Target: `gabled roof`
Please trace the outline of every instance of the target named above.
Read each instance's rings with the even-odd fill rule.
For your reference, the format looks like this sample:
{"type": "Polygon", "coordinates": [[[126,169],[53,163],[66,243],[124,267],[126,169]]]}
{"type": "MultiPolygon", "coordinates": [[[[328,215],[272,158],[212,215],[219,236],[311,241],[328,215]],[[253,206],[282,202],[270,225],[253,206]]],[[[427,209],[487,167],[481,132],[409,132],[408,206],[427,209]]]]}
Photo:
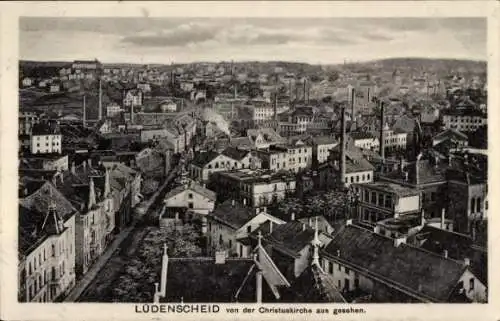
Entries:
{"type": "Polygon", "coordinates": [[[247,156],[249,152],[248,150],[243,150],[236,147],[227,147],[227,148],[223,150],[221,154],[222,154],[232,159],[240,161],[241,160],[247,156]]]}
{"type": "Polygon", "coordinates": [[[183,185],[176,188],[167,193],[167,195],[163,198],[167,200],[185,191],[191,191],[198,194],[203,196],[208,199],[215,202],[216,200],[216,193],[202,186],[196,182],[194,181],[189,181],[188,185],[183,185]]]}
{"type": "Polygon", "coordinates": [[[308,246],[314,237],[314,230],[302,223],[297,221],[293,221],[273,227],[272,233],[264,236],[265,242],[278,249],[280,249],[293,256],[298,256],[300,251],[305,247],[308,246]]]}
{"type": "Polygon", "coordinates": [[[348,266],[352,269],[373,278],[377,279],[398,290],[424,301],[435,302],[447,302],[457,285],[459,280],[467,268],[459,262],[444,257],[409,245],[402,244],[396,247],[392,239],[354,225],[349,225],[341,228],[334,236],[332,241],[323,249],[323,255],[332,260],[337,261],[348,266]]]}
{"type": "Polygon", "coordinates": [[[336,285],[336,282],[333,276],[325,272],[314,263],[306,268],[298,278],[294,280],[290,288],[286,290],[284,297],[285,302],[286,301],[305,303],[345,303],[347,302],[340,292],[336,285]]]}
{"type": "Polygon", "coordinates": [[[255,216],[254,212],[251,207],[247,207],[238,202],[234,202],[234,205],[232,200],[228,200],[216,207],[214,211],[208,215],[211,218],[216,221],[227,225],[236,230],[240,228],[249,221],[255,216]]]}
{"type": "Polygon", "coordinates": [[[191,163],[199,167],[203,167],[205,166],[221,154],[218,153],[213,151],[206,151],[208,152],[204,152],[196,153],[191,163]]]}
{"type": "Polygon", "coordinates": [[[468,136],[454,129],[448,129],[442,132],[433,137],[433,140],[454,139],[458,139],[467,141],[468,140],[468,136]]]}

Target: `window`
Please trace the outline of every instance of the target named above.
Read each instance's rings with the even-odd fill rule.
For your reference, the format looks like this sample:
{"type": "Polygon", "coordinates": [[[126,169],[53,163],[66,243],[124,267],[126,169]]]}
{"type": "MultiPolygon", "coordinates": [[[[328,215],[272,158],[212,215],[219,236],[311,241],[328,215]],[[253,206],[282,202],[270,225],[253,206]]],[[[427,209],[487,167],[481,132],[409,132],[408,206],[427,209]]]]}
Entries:
{"type": "Polygon", "coordinates": [[[370,191],[366,190],[364,192],[364,200],[365,202],[369,202],[369,192],[370,191]]]}
{"type": "Polygon", "coordinates": [[[338,266],[338,271],[342,271],[342,268],[340,264],[338,266]]]}
{"type": "Polygon", "coordinates": [[[354,183],[354,176],[351,176],[350,179],[351,183],[354,183]]]}
{"type": "Polygon", "coordinates": [[[356,182],[359,182],[360,180],[360,179],[359,175],[356,175],[356,182]]]}
{"type": "Polygon", "coordinates": [[[221,234],[219,237],[219,245],[222,245],[223,243],[223,239],[221,234]]]}
{"type": "Polygon", "coordinates": [[[55,250],[55,245],[53,244],[51,245],[51,249],[52,257],[56,256],[55,255],[56,249],[55,250]]]}
{"type": "Polygon", "coordinates": [[[474,290],[474,278],[470,278],[469,283],[469,290],[474,290]]]}
{"type": "Polygon", "coordinates": [[[375,192],[371,192],[371,202],[372,204],[376,204],[377,200],[377,193],[375,192]]]}
{"type": "Polygon", "coordinates": [[[356,275],[356,278],[354,280],[354,285],[355,289],[359,289],[360,283],[359,279],[356,275]]]}
{"type": "Polygon", "coordinates": [[[189,193],[188,196],[189,199],[193,199],[193,194],[191,193],[189,193]]]}
{"type": "Polygon", "coordinates": [[[378,206],[382,206],[380,207],[384,206],[384,196],[383,194],[379,194],[378,197],[378,206]]]}
{"type": "Polygon", "coordinates": [[[247,233],[251,233],[252,229],[252,227],[251,226],[247,226],[247,233]]]}
{"type": "Polygon", "coordinates": [[[229,248],[233,247],[232,246],[232,240],[229,240],[229,248]]]}
{"type": "Polygon", "coordinates": [[[471,212],[474,212],[475,208],[475,203],[476,199],[474,198],[473,197],[470,201],[470,206],[471,212]]]}
{"type": "Polygon", "coordinates": [[[387,195],[385,199],[384,206],[384,207],[389,208],[393,207],[392,206],[392,197],[391,195],[387,195]]]}
{"type": "Polygon", "coordinates": [[[478,197],[476,203],[476,212],[481,212],[481,197],[478,197]]]}
{"type": "Polygon", "coordinates": [[[345,269],[345,273],[348,274],[349,274],[350,270],[346,267],[345,269]]]}
{"type": "Polygon", "coordinates": [[[370,174],[367,174],[367,180],[370,180],[370,174]]]}

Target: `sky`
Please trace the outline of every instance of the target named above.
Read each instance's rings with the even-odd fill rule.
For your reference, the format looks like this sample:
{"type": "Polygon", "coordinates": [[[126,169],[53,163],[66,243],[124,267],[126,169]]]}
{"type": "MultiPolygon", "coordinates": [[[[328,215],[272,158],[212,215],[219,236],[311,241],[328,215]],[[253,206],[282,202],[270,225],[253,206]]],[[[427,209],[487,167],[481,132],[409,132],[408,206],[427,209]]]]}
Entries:
{"type": "Polygon", "coordinates": [[[270,18],[85,18],[46,18],[24,17],[20,19],[20,59],[46,61],[67,61],[96,58],[104,63],[185,63],[201,61],[269,61],[274,60],[303,62],[315,64],[334,64],[338,63],[400,57],[418,57],[487,60],[487,22],[485,18],[270,18]]]}

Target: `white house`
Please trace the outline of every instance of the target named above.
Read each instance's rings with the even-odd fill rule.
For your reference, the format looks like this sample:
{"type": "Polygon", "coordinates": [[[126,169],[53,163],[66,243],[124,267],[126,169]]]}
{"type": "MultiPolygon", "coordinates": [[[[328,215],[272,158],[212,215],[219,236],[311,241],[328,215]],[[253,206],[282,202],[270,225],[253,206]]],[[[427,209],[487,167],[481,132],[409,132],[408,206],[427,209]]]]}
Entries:
{"type": "Polygon", "coordinates": [[[32,154],[39,154],[62,153],[62,136],[56,124],[50,123],[38,123],[33,126],[32,131],[30,142],[30,149],[32,154]]]}
{"type": "Polygon", "coordinates": [[[167,193],[164,199],[164,204],[168,207],[185,208],[195,213],[206,215],[214,209],[216,198],[216,193],[193,181],[189,181],[187,185],[180,186],[167,193]]]}

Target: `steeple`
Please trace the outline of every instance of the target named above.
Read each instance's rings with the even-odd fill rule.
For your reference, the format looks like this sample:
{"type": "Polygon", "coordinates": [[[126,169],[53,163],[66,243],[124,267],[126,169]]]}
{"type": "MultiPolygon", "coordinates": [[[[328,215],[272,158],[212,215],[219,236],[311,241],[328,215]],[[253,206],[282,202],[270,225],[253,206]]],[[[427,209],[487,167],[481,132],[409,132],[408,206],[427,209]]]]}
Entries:
{"type": "Polygon", "coordinates": [[[315,231],[314,238],[311,242],[311,244],[313,247],[313,253],[312,264],[318,266],[316,267],[320,267],[319,258],[319,248],[321,244],[321,241],[319,240],[318,221],[318,217],[316,217],[315,220],[315,231]]]}
{"type": "Polygon", "coordinates": [[[96,199],[94,182],[93,178],[90,178],[89,187],[88,206],[89,211],[96,203],[96,199]]]}

